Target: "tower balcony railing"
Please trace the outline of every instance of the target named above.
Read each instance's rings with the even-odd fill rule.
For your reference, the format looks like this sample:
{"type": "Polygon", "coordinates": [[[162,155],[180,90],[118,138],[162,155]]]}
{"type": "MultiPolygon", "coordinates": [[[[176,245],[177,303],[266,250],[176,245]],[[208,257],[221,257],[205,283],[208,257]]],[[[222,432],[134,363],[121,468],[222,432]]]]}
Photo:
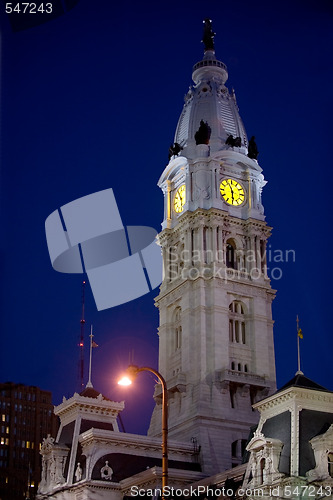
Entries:
{"type": "Polygon", "coordinates": [[[267,382],[265,377],[258,375],[229,369],[225,369],[217,373],[217,378],[219,382],[226,382],[224,381],[232,382],[240,384],[247,384],[258,387],[263,388],[267,387],[267,382]]]}
{"type": "Polygon", "coordinates": [[[206,59],[200,61],[193,66],[193,71],[194,71],[201,67],[208,66],[214,66],[219,67],[227,71],[227,66],[222,62],[215,59],[206,59]]]}
{"type": "Polygon", "coordinates": [[[244,280],[250,279],[250,276],[248,272],[246,271],[242,271],[231,268],[226,268],[225,271],[226,277],[229,278],[246,279],[244,280]]]}

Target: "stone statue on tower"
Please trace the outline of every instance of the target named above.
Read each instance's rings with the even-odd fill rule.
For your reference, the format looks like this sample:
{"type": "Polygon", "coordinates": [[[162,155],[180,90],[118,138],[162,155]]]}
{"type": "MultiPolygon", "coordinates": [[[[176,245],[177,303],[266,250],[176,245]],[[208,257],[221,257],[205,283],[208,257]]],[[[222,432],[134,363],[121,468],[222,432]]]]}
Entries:
{"type": "Polygon", "coordinates": [[[203,21],[204,25],[203,36],[202,42],[203,42],[205,47],[204,51],[210,50],[214,50],[214,37],[216,33],[213,32],[212,27],[212,21],[207,18],[203,21]]]}

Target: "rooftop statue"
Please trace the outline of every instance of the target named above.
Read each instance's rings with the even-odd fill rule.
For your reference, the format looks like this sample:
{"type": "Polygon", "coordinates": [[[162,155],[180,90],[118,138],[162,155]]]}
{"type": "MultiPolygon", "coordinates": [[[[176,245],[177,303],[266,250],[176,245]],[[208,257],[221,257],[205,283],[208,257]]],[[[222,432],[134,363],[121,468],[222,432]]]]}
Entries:
{"type": "Polygon", "coordinates": [[[256,142],[255,141],[255,136],[252,136],[249,142],[248,147],[248,157],[253,159],[257,159],[259,153],[256,142]]]}
{"type": "Polygon", "coordinates": [[[211,129],[208,124],[209,123],[202,121],[201,119],[199,128],[195,134],[195,137],[196,145],[203,144],[209,145],[209,142],[211,134],[211,129]]]}
{"type": "Polygon", "coordinates": [[[214,50],[214,37],[216,33],[213,32],[212,27],[212,21],[207,18],[203,21],[204,23],[203,37],[202,42],[203,42],[205,47],[205,51],[210,50],[214,50]]]}
{"type": "Polygon", "coordinates": [[[172,144],[171,145],[169,148],[169,161],[174,156],[178,156],[178,155],[183,148],[176,142],[172,144]]]}

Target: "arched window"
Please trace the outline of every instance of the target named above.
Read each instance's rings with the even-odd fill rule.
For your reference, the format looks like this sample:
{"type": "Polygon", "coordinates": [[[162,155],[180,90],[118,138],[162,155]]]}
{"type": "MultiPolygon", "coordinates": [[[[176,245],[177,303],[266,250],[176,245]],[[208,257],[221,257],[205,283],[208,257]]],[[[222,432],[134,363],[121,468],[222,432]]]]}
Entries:
{"type": "Polygon", "coordinates": [[[174,350],[176,351],[181,348],[182,338],[181,314],[181,308],[177,306],[174,312],[174,350]]]}
{"type": "Polygon", "coordinates": [[[229,336],[230,342],[233,342],[241,344],[246,344],[246,331],[245,312],[245,308],[243,304],[239,301],[233,301],[229,307],[229,336]]]}
{"type": "Polygon", "coordinates": [[[236,245],[233,239],[228,239],[226,243],[226,265],[228,268],[237,269],[236,250],[236,245]]]}
{"type": "Polygon", "coordinates": [[[182,328],[181,326],[177,326],[179,327],[175,329],[175,350],[176,350],[181,348],[181,344],[182,328]]]}

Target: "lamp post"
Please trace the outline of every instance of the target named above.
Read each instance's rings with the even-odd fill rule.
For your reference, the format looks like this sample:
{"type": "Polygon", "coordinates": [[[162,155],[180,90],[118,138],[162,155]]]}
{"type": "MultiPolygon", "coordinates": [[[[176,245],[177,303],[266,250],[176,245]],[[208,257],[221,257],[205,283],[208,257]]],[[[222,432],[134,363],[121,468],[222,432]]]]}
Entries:
{"type": "Polygon", "coordinates": [[[119,385],[125,385],[123,386],[131,385],[133,381],[136,377],[138,373],[144,371],[148,371],[152,373],[157,377],[160,382],[162,386],[162,498],[164,498],[164,494],[165,488],[168,484],[168,447],[167,443],[168,433],[168,399],[167,388],[165,380],[161,374],[157,371],[152,368],[148,367],[139,367],[135,365],[130,365],[127,369],[124,377],[120,380],[118,382],[119,385]]]}

